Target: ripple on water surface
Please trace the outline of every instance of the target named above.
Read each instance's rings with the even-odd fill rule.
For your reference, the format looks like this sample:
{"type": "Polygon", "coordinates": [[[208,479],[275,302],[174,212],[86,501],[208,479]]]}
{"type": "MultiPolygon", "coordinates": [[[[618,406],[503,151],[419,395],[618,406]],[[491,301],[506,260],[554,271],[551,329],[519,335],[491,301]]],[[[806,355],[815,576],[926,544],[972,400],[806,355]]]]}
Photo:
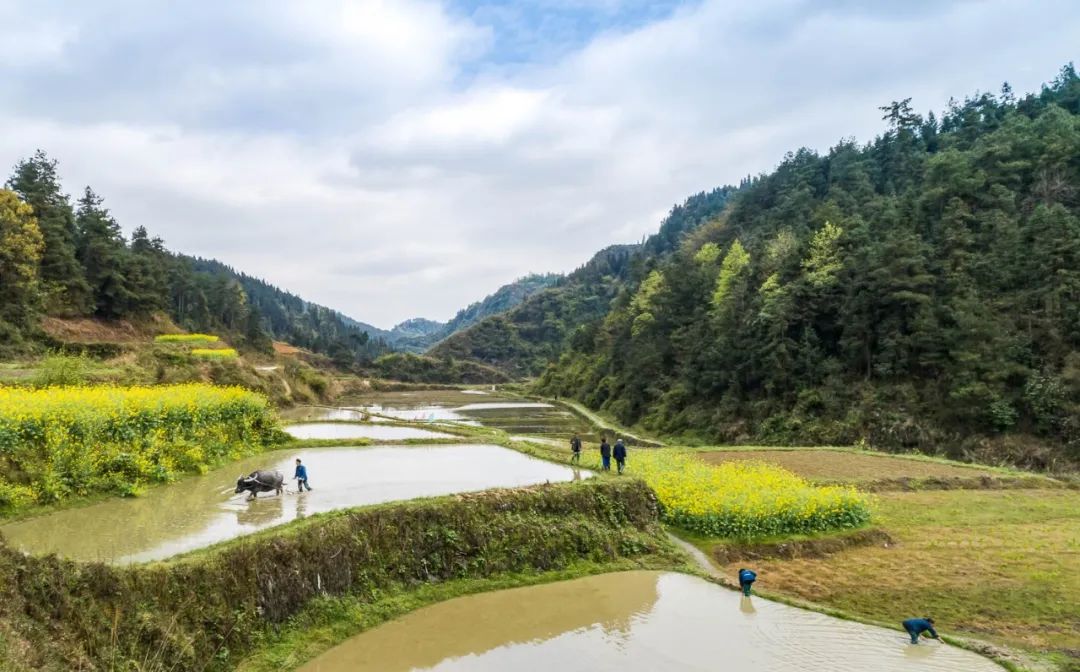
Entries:
{"type": "Polygon", "coordinates": [[[651,672],[659,670],[723,670],[727,672],[787,672],[804,671],[853,672],[1000,672],[1002,668],[976,654],[935,642],[911,646],[905,633],[850,622],[756,598],[748,598],[695,577],[672,573],[628,572],[459,598],[425,608],[347,640],[301,668],[301,672],[398,672],[424,670],[486,672],[520,670],[651,672]]]}
{"type": "Polygon", "coordinates": [[[75,559],[132,562],[164,558],[316,513],[376,503],[481,490],[494,487],[514,487],[582,478],[581,471],[524,456],[512,450],[486,444],[418,447],[320,448],[269,452],[174,484],[155,488],[140,498],[112,499],[85,507],[68,509],[0,526],[0,531],[11,545],[35,553],[53,552],[75,559]],[[297,456],[306,463],[313,491],[300,494],[264,494],[252,502],[234,493],[237,476],[258,469],[277,469],[290,479],[297,456]]]}
{"type": "Polygon", "coordinates": [[[345,439],[368,438],[385,441],[415,439],[441,439],[456,438],[451,434],[412,427],[389,425],[352,423],[348,422],[334,422],[332,423],[304,423],[288,425],[283,429],[292,436],[301,439],[345,439]]]}

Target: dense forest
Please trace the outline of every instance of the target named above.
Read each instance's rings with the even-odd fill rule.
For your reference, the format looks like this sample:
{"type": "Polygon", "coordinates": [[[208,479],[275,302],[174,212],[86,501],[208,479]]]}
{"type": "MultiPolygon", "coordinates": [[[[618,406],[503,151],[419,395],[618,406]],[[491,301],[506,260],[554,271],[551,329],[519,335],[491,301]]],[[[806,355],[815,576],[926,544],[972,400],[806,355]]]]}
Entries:
{"type": "Polygon", "coordinates": [[[151,237],[144,227],[137,227],[128,241],[100,197],[88,186],[74,205],[62,189],[56,162],[41,151],[18,163],[0,195],[0,346],[9,353],[32,349],[40,339],[39,322],[43,315],[139,320],[164,311],[182,328],[224,334],[235,344],[251,350],[269,351],[272,339],[281,339],[331,356],[342,365],[371,361],[390,349],[382,339],[370,337],[366,328],[327,308],[303,300],[217,262],[188,257],[167,251],[161,238],[151,237]]]}
{"type": "Polygon", "coordinates": [[[575,397],[628,423],[696,440],[850,444],[864,439],[875,445],[1003,459],[1043,468],[1080,457],[1080,81],[1071,64],[1039,92],[1017,98],[1009,87],[952,102],[940,117],[915,113],[907,99],[881,107],[888,130],[865,146],[845,139],[823,155],[804,149],[788,154],[773,173],[756,178],[736,195],[722,216],[680,237],[674,255],[650,255],[624,286],[609,313],[587,327],[537,383],[544,392],[575,397]]]}
{"type": "Polygon", "coordinates": [[[530,296],[515,308],[480,321],[471,327],[451,336],[431,350],[433,356],[470,359],[501,368],[514,375],[536,375],[573,342],[592,340],[598,320],[607,314],[613,301],[633,276],[635,268],[648,258],[660,259],[674,251],[684,234],[717,216],[737,189],[725,187],[690,197],[684,204],[674,207],[662,224],[659,231],[639,245],[613,245],[599,252],[585,264],[564,278],[558,278],[553,286],[530,296]]]}

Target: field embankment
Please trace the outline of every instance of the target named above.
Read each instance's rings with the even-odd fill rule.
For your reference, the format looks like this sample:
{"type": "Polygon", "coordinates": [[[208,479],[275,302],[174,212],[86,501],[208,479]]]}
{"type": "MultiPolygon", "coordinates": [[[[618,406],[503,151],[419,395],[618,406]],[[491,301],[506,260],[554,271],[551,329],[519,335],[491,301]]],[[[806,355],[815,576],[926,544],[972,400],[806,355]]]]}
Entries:
{"type": "Polygon", "coordinates": [[[624,567],[628,559],[675,558],[659,530],[657,502],[652,492],[637,480],[598,479],[593,482],[489,492],[365,508],[318,516],[163,563],[125,568],[27,556],[0,545],[0,669],[13,671],[138,669],[142,672],[182,669],[227,670],[256,647],[272,645],[278,629],[318,597],[316,608],[328,609],[326,599],[345,595],[351,604],[374,603],[450,581],[493,578],[570,569],[578,565],[624,567]]]}
{"type": "Polygon", "coordinates": [[[48,504],[95,493],[134,494],[150,483],[165,482],[228,460],[262,450],[280,439],[273,411],[264,396],[235,387],[192,384],[152,387],[77,386],[38,389],[0,388],[0,514],[32,504],[48,504]]]}

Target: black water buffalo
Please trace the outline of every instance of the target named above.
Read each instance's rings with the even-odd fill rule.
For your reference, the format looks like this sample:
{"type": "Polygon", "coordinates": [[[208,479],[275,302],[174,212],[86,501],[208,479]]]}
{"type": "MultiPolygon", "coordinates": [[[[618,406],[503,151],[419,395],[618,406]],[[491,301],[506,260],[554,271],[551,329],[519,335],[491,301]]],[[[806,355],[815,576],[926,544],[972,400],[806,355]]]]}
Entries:
{"type": "Polygon", "coordinates": [[[238,478],[235,493],[241,493],[247,490],[250,494],[248,499],[255,499],[258,492],[264,492],[275,491],[278,495],[282,494],[284,488],[283,484],[284,480],[283,474],[278,471],[272,471],[256,470],[246,477],[242,476],[238,478]]]}

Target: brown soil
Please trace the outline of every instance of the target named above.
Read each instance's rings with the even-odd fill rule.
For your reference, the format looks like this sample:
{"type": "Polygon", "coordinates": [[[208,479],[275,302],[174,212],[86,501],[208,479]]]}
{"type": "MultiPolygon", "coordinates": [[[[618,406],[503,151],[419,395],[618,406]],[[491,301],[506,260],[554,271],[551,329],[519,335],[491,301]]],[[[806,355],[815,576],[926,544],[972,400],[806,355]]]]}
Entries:
{"type": "Polygon", "coordinates": [[[69,318],[47,317],[42,320],[42,329],[52,338],[65,343],[129,343],[146,340],[157,334],[178,332],[180,331],[167,317],[159,316],[142,323],[135,323],[125,320],[105,320],[93,318],[69,318]]]}
{"type": "Polygon", "coordinates": [[[756,460],[778,465],[811,480],[828,481],[869,482],[890,479],[968,479],[995,478],[999,475],[981,468],[937,463],[887,455],[871,455],[831,450],[806,449],[802,450],[769,450],[711,451],[698,453],[702,459],[714,464],[732,461],[756,460]]]}
{"type": "Polygon", "coordinates": [[[300,348],[284,342],[278,341],[273,341],[273,348],[276,354],[282,355],[295,356],[301,352],[300,348]]]}

